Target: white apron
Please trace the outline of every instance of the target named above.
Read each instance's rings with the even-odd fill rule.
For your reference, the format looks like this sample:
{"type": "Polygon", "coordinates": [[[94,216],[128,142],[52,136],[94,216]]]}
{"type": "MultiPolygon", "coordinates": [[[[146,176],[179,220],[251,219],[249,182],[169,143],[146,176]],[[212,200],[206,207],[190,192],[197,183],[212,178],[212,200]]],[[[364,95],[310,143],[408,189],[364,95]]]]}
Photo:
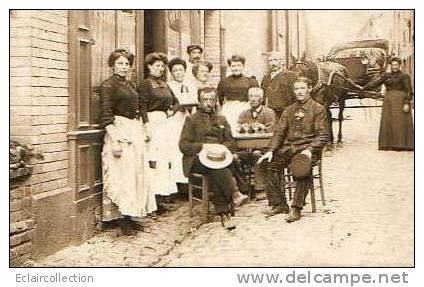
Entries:
{"type": "Polygon", "coordinates": [[[112,153],[112,140],[106,132],[102,153],[103,196],[103,221],[107,221],[117,219],[123,216],[142,217],[156,210],[157,208],[155,197],[149,190],[149,186],[150,178],[148,164],[145,157],[146,151],[145,135],[141,121],[134,120],[119,116],[115,116],[114,124],[116,128],[118,137],[121,141],[122,151],[121,157],[115,157],[112,153]]]}

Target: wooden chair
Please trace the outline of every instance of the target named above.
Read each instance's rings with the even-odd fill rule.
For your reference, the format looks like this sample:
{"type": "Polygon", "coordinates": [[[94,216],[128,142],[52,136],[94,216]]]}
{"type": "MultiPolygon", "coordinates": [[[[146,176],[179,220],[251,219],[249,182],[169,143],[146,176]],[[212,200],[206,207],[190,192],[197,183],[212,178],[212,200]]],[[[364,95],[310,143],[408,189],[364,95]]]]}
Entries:
{"type": "Polygon", "coordinates": [[[248,198],[249,202],[251,201],[252,197],[252,193],[254,192],[255,182],[255,178],[254,169],[252,166],[252,165],[245,163],[240,163],[240,166],[245,177],[246,182],[249,186],[248,198]]]}
{"type": "MultiPolygon", "coordinates": [[[[322,165],[322,152],[320,152],[315,155],[315,159],[313,160],[312,169],[312,174],[310,177],[309,192],[311,200],[312,213],[316,213],[316,205],[315,190],[319,189],[320,193],[322,207],[326,205],[324,190],[323,178],[322,165]]],[[[296,184],[290,171],[288,167],[284,167],[282,173],[281,188],[286,191],[288,191],[289,196],[289,200],[292,200],[292,193],[296,186],[296,184]]]]}
{"type": "MultiPolygon", "coordinates": [[[[202,223],[206,223],[210,221],[210,199],[214,194],[210,191],[209,184],[209,180],[208,176],[196,173],[192,173],[189,177],[188,187],[189,201],[189,217],[191,218],[193,217],[194,203],[199,201],[200,205],[200,217],[202,223]],[[196,196],[196,191],[199,195],[201,196],[196,196]]],[[[231,215],[234,216],[235,214],[235,208],[233,202],[231,202],[231,215]]]]}
{"type": "Polygon", "coordinates": [[[193,215],[194,202],[200,202],[201,206],[201,219],[202,223],[207,223],[209,220],[209,199],[210,195],[209,190],[209,180],[207,176],[200,174],[194,173],[189,176],[188,188],[189,200],[189,217],[192,219],[193,215]],[[195,191],[200,191],[200,197],[195,197],[195,191]]]}

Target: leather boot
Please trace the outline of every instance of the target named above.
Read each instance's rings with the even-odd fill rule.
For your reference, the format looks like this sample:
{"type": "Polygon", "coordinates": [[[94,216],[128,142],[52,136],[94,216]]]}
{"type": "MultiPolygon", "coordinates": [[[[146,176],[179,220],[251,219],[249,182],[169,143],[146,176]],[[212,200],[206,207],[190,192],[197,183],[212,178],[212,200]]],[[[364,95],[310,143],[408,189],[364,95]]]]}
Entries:
{"type": "Polygon", "coordinates": [[[228,230],[232,230],[236,228],[236,225],[233,221],[230,215],[225,214],[221,214],[220,216],[222,227],[223,227],[228,230]]]}
{"type": "Polygon", "coordinates": [[[234,200],[234,205],[237,207],[242,205],[248,202],[248,196],[243,194],[239,191],[236,191],[233,196],[234,200]]]}
{"type": "Polygon", "coordinates": [[[296,207],[292,207],[290,210],[289,214],[286,219],[287,222],[293,222],[299,220],[301,216],[301,212],[300,209],[296,207]]]}
{"type": "Polygon", "coordinates": [[[281,204],[274,206],[269,210],[267,210],[264,212],[267,217],[270,217],[279,214],[283,213],[284,214],[288,214],[289,212],[289,207],[286,202],[285,204],[281,204]]]}
{"type": "Polygon", "coordinates": [[[120,228],[122,232],[123,235],[128,236],[133,236],[137,234],[137,230],[134,229],[130,220],[128,219],[122,219],[120,223],[120,228]]]}

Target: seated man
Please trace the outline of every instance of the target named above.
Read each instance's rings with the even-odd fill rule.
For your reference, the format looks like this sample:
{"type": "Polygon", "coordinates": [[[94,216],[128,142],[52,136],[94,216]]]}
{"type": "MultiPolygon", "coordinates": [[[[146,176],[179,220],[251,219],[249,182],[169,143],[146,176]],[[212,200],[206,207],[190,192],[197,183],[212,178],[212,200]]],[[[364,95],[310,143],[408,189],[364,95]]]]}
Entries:
{"type": "Polygon", "coordinates": [[[286,199],[284,191],[280,187],[280,175],[284,166],[291,162],[294,156],[300,154],[305,155],[312,161],[312,155],[323,148],[327,142],[329,136],[327,126],[326,112],[324,107],[311,99],[310,94],[312,88],[311,82],[308,78],[300,77],[295,80],[293,85],[296,101],[283,111],[281,118],[275,127],[273,137],[270,142],[268,147],[268,151],[258,160],[258,164],[265,160],[269,161],[266,179],[266,191],[268,199],[268,204],[272,207],[268,215],[274,215],[280,213],[290,213],[286,219],[289,223],[300,219],[301,213],[306,195],[309,189],[310,179],[311,173],[300,178],[295,178],[296,186],[290,211],[286,199]]]}
{"type": "Polygon", "coordinates": [[[230,150],[234,148],[234,142],[232,138],[231,129],[225,117],[216,113],[216,108],[217,100],[216,89],[211,87],[203,87],[198,89],[198,98],[200,105],[198,111],[185,119],[179,142],[179,147],[183,155],[183,170],[186,177],[193,173],[198,173],[208,175],[210,179],[210,188],[214,195],[212,201],[216,213],[220,215],[222,225],[227,229],[234,229],[235,225],[231,221],[230,213],[231,213],[232,198],[237,191],[236,182],[233,177],[231,164],[224,167],[209,166],[205,165],[199,155],[206,154],[212,154],[210,160],[220,161],[219,155],[216,151],[223,145],[230,150]]]}
{"type": "Polygon", "coordinates": [[[275,111],[263,105],[263,101],[264,93],[263,89],[257,87],[253,87],[248,90],[248,101],[251,108],[244,111],[240,114],[237,122],[238,126],[238,133],[242,129],[248,133],[248,127],[250,126],[256,131],[272,132],[275,124],[276,124],[277,118],[275,111]]]}
{"type": "MultiPolygon", "coordinates": [[[[268,132],[272,132],[277,121],[277,117],[275,111],[263,105],[263,100],[264,94],[263,89],[256,87],[248,89],[248,99],[250,108],[242,112],[239,116],[237,123],[238,125],[237,132],[241,133],[268,132]]],[[[240,160],[240,163],[244,165],[255,166],[257,161],[261,155],[262,150],[256,149],[247,151],[245,150],[237,152],[237,155],[240,160]]],[[[261,168],[255,168],[255,175],[256,183],[260,185],[264,181],[264,176],[261,168]]],[[[246,175],[244,175],[245,179],[246,175]]]]}

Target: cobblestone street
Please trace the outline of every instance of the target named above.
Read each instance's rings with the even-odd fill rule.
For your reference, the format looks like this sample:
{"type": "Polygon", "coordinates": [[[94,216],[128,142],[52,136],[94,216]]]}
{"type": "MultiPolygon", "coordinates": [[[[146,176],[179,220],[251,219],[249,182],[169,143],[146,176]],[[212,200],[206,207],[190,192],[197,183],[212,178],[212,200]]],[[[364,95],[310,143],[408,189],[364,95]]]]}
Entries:
{"type": "Polygon", "coordinates": [[[262,213],[267,205],[266,199],[250,203],[242,207],[236,214],[237,229],[226,232],[217,221],[190,230],[186,201],[178,201],[172,205],[175,210],[167,213],[151,223],[151,233],[140,233],[135,237],[122,237],[113,229],[103,233],[79,246],[69,247],[38,262],[36,266],[412,266],[414,257],[414,152],[377,151],[378,128],[380,117],[379,109],[354,109],[344,112],[349,120],[344,121],[344,131],[345,145],[330,157],[324,157],[324,180],[327,206],[322,207],[321,202],[317,201],[318,212],[313,215],[309,203],[305,208],[300,221],[289,224],[284,221],[284,215],[279,215],[266,219],[262,213]]]}

